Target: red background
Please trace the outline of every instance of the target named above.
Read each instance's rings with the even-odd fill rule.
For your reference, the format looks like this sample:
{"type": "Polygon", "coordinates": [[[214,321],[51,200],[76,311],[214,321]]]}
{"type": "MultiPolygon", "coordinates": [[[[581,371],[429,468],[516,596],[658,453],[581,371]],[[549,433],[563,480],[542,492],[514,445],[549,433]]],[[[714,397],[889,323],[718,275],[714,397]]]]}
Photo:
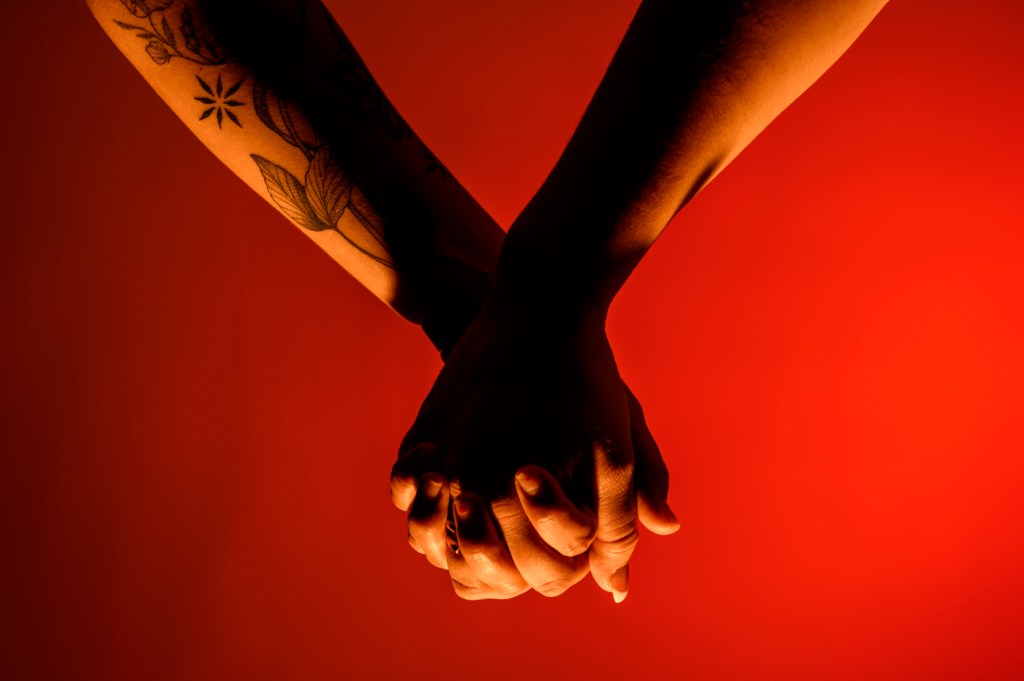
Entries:
{"type": "MultiPolygon", "coordinates": [[[[2,579],[0,674],[4,679],[394,679],[398,678],[987,679],[1024,679],[1024,533],[1021,529],[1024,437],[1024,243],[1021,187],[1024,5],[1014,0],[903,1],[886,8],[851,51],[683,212],[636,273],[614,308],[611,333],[623,373],[643,400],[673,474],[672,501],[684,528],[668,540],[645,534],[633,563],[631,596],[618,608],[589,581],[556,601],[532,594],[512,602],[463,603],[451,593],[446,577],[406,546],[402,517],[387,502],[387,474],[397,443],[439,366],[432,349],[207,154],[116,52],[81,3],[2,3],[0,57],[4,67],[2,230],[0,234],[2,579]]],[[[330,5],[401,112],[499,221],[508,225],[553,164],[635,9],[635,1],[537,0],[526,2],[334,0],[330,5]]]]}

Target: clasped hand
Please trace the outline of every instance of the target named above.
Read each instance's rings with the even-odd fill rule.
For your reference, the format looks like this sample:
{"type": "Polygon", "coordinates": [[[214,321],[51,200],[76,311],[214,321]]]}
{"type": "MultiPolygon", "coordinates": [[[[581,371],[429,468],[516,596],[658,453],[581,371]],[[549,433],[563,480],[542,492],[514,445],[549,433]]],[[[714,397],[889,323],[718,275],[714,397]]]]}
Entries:
{"type": "Polygon", "coordinates": [[[659,535],[674,532],[679,526],[667,505],[667,470],[645,423],[640,405],[621,381],[604,329],[604,315],[554,313],[490,303],[462,336],[425,400],[400,449],[391,480],[392,502],[408,514],[410,544],[434,565],[449,571],[456,593],[467,599],[514,597],[532,588],[549,597],[561,594],[591,572],[600,587],[621,601],[628,591],[628,563],[638,539],[637,519],[659,535]]]}

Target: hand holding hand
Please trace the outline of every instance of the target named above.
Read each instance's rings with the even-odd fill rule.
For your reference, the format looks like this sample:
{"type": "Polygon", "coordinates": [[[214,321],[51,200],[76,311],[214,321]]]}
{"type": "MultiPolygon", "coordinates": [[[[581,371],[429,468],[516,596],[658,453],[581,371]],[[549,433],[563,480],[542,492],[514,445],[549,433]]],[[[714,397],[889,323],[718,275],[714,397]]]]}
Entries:
{"type": "Polygon", "coordinates": [[[600,586],[622,600],[628,588],[628,561],[636,542],[637,502],[641,521],[655,532],[667,534],[679,528],[666,503],[667,473],[637,401],[621,382],[603,330],[603,319],[503,314],[491,307],[465,334],[434,386],[404,444],[392,478],[392,497],[398,507],[410,511],[410,541],[436,566],[449,568],[456,590],[466,598],[510,597],[533,587],[550,596],[561,593],[591,570],[600,586]],[[455,528],[444,528],[451,500],[455,528]],[[450,489],[437,471],[453,481],[450,489]]]}

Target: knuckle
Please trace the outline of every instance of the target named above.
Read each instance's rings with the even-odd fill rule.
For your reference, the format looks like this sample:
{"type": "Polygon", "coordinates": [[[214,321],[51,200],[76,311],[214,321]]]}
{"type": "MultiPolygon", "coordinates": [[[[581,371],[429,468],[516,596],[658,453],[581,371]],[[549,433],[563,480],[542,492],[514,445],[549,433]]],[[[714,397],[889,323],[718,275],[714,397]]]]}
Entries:
{"type": "Polygon", "coordinates": [[[635,515],[605,528],[600,532],[592,548],[609,557],[626,556],[632,554],[639,540],[639,533],[636,522],[635,515]]]}
{"type": "Polygon", "coordinates": [[[460,550],[466,560],[472,562],[477,570],[482,572],[485,571],[491,572],[499,570],[502,564],[503,548],[490,544],[486,544],[468,543],[464,541],[460,546],[460,550]]]}
{"type": "Polygon", "coordinates": [[[488,592],[484,589],[477,585],[470,585],[454,579],[452,579],[452,583],[453,589],[458,597],[470,601],[475,601],[489,598],[488,592]]]}
{"type": "Polygon", "coordinates": [[[430,564],[435,567],[447,571],[448,567],[447,560],[443,553],[440,553],[436,551],[428,551],[424,554],[430,564]]]}
{"type": "Polygon", "coordinates": [[[428,534],[431,529],[431,518],[427,518],[410,516],[408,520],[408,528],[411,535],[419,536],[428,534]]]}
{"type": "Polygon", "coordinates": [[[508,599],[516,597],[529,590],[529,587],[521,583],[513,582],[504,582],[492,587],[494,593],[493,597],[497,599],[508,599]]]}
{"type": "Polygon", "coordinates": [[[610,542],[623,541],[638,534],[635,502],[631,502],[628,508],[623,508],[616,512],[605,515],[601,520],[597,529],[597,538],[603,541],[610,542]]]}
{"type": "Polygon", "coordinates": [[[593,548],[601,554],[605,560],[618,563],[625,563],[635,550],[638,542],[638,534],[635,532],[631,534],[611,542],[606,542],[599,545],[595,544],[593,548]]]}
{"type": "Polygon", "coordinates": [[[639,533],[634,523],[627,533],[621,536],[613,542],[613,546],[621,553],[632,553],[639,541],[639,533]]]}
{"type": "Polygon", "coordinates": [[[567,556],[575,556],[587,551],[594,539],[596,530],[592,525],[584,525],[566,513],[552,513],[538,519],[537,524],[538,533],[561,554],[567,556]]]}
{"type": "Polygon", "coordinates": [[[532,526],[519,503],[518,499],[500,498],[491,502],[492,514],[497,527],[504,536],[507,543],[526,536],[533,532],[532,526]]]}
{"type": "Polygon", "coordinates": [[[563,576],[538,584],[533,587],[537,592],[546,597],[555,597],[561,595],[567,591],[574,583],[571,576],[563,576]]]}
{"type": "Polygon", "coordinates": [[[563,555],[569,557],[573,557],[581,555],[587,552],[591,545],[594,537],[592,536],[572,541],[560,547],[559,552],[563,555]]]}
{"type": "Polygon", "coordinates": [[[469,551],[463,549],[462,554],[475,575],[488,584],[503,586],[494,588],[514,590],[523,588],[524,583],[515,570],[508,563],[501,548],[495,547],[488,547],[469,551]]]}
{"type": "Polygon", "coordinates": [[[461,574],[457,580],[467,591],[467,596],[463,596],[468,600],[479,600],[483,599],[506,600],[514,598],[530,590],[530,586],[520,579],[513,579],[497,578],[493,576],[489,579],[485,576],[473,574],[472,579],[467,580],[461,574]]]}

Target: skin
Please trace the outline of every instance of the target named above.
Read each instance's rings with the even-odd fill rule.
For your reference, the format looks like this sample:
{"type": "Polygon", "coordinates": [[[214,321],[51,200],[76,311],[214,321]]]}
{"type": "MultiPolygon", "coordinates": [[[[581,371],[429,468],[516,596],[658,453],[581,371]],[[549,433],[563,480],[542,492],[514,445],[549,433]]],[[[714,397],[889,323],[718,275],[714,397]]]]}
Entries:
{"type": "MultiPolygon", "coordinates": [[[[88,5],[107,34],[180,119],[222,161],[380,299],[423,330],[445,357],[480,311],[495,270],[504,233],[435,158],[389,104],[343,34],[319,2],[300,0],[88,0],[88,5]]],[[[451,562],[455,591],[468,598],[505,597],[539,584],[568,585],[585,575],[589,565],[583,553],[603,530],[602,519],[592,510],[605,492],[603,487],[581,508],[570,502],[556,478],[540,467],[523,470],[514,496],[507,495],[497,509],[467,493],[456,516],[463,552],[451,562]],[[518,567],[510,560],[504,537],[516,537],[516,553],[528,550],[534,558],[518,567]],[[535,495],[522,492],[532,479],[540,484],[535,495]],[[567,552],[573,572],[566,578],[567,552]]],[[[395,504],[408,511],[412,543],[437,565],[448,565],[431,542],[444,522],[453,485],[429,472],[442,470],[435,456],[409,456],[406,446],[392,479],[395,504]]],[[[628,425],[644,460],[626,486],[639,498],[640,520],[663,534],[679,527],[667,506],[667,469],[641,416],[628,425]]],[[[501,467],[501,480],[511,486],[516,471],[501,467]]],[[[636,511],[631,510],[628,522],[635,537],[636,511]]],[[[630,395],[629,408],[641,415],[639,403],[630,395]]]]}
{"type": "MultiPolygon", "coordinates": [[[[93,2],[89,3],[109,33],[164,98],[212,150],[380,298],[425,329],[442,351],[453,350],[405,440],[392,477],[392,500],[409,511],[411,542],[435,564],[450,569],[457,592],[466,597],[505,597],[533,587],[550,596],[562,592],[591,570],[598,584],[620,601],[628,591],[628,561],[636,542],[636,514],[664,533],[678,527],[665,502],[667,482],[637,402],[621,382],[604,330],[608,306],[629,274],[675,213],[840,56],[883,5],[879,0],[644,1],[585,116],[553,173],[507,234],[496,269],[491,258],[499,241],[477,207],[460,187],[426,182],[411,169],[424,148],[390,108],[366,130],[366,110],[353,109],[344,87],[364,83],[347,65],[341,87],[322,76],[330,72],[340,32],[334,25],[299,22],[319,5],[299,2],[197,2],[199,29],[220,39],[223,49],[202,58],[214,65],[230,83],[258,80],[294,119],[288,135],[221,134],[195,120],[193,71],[162,72],[140,57],[137,38],[107,21],[117,9],[145,19],[172,2],[93,2]],[[424,240],[416,217],[430,216],[433,238],[424,240]],[[450,501],[455,528],[445,533],[450,501]],[[493,271],[493,284],[479,285],[493,271]]],[[[159,68],[166,51],[151,41],[146,51],[159,68]]]]}
{"type": "MultiPolygon", "coordinates": [[[[607,309],[625,280],[674,215],[788,105],[838,59],[884,5],[883,0],[646,0],[641,6],[570,143],[548,179],[511,228],[502,249],[494,284],[481,314],[462,337],[428,395],[406,439],[405,452],[428,445],[441,456],[444,474],[459,481],[459,492],[488,500],[509,552],[495,559],[523,570],[538,561],[529,537],[518,534],[523,493],[504,482],[521,466],[538,465],[554,474],[580,510],[598,519],[588,563],[597,583],[621,602],[628,590],[628,561],[636,542],[633,500],[628,482],[638,461],[629,397],[620,380],[605,332],[607,309]]],[[[434,564],[451,564],[453,553],[440,539],[442,515],[435,507],[434,515],[417,515],[414,537],[434,564]]],[[[582,567],[570,549],[560,569],[529,585],[545,593],[557,593],[579,576],[582,567]]]]}

